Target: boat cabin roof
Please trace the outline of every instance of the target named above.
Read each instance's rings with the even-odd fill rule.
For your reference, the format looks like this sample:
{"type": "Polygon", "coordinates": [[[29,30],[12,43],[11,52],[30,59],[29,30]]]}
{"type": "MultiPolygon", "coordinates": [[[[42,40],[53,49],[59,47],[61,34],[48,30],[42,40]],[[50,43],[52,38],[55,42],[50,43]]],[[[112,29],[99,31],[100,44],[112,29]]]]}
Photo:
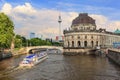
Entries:
{"type": "Polygon", "coordinates": [[[34,54],[32,54],[26,57],[27,58],[31,58],[36,55],[34,54]]]}

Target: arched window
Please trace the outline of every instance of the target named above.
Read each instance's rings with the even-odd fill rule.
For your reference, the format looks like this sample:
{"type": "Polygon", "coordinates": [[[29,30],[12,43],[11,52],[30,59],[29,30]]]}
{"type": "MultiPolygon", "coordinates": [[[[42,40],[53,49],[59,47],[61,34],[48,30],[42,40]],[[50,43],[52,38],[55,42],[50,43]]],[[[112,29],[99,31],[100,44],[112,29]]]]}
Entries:
{"type": "Polygon", "coordinates": [[[92,48],[94,46],[94,42],[92,40],[91,42],[92,48]]]}
{"type": "Polygon", "coordinates": [[[84,41],[84,47],[87,47],[87,41],[84,41]]]}
{"type": "Polygon", "coordinates": [[[74,41],[72,41],[72,47],[74,47],[74,41]]]}
{"type": "Polygon", "coordinates": [[[68,47],[70,47],[70,44],[68,40],[68,47]]]}
{"type": "Polygon", "coordinates": [[[82,46],[81,45],[80,41],[78,41],[78,47],[82,46]]]}
{"type": "Polygon", "coordinates": [[[98,46],[98,41],[96,41],[96,46],[98,46]]]}

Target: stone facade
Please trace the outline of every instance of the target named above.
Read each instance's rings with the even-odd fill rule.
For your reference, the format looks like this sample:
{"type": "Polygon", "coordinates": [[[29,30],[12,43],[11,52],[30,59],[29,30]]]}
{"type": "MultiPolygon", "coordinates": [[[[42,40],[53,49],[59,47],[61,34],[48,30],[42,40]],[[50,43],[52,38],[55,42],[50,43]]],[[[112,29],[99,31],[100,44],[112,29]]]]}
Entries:
{"type": "Polygon", "coordinates": [[[96,27],[95,20],[93,18],[89,17],[87,13],[80,13],[78,17],[73,20],[71,27],[69,30],[64,30],[64,52],[79,52],[77,53],[83,52],[83,48],[84,50],[87,49],[93,49],[99,46],[99,47],[104,48],[111,47],[113,46],[113,42],[120,42],[120,34],[118,33],[109,32],[104,29],[101,29],[101,28],[97,30],[96,27]]]}

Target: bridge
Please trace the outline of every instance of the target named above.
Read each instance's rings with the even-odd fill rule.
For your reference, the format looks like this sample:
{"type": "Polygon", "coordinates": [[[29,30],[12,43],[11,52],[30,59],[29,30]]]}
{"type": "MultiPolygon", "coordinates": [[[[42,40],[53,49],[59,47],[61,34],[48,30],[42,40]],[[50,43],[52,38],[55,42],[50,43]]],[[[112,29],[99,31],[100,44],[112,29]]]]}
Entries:
{"type": "Polygon", "coordinates": [[[57,49],[61,51],[62,53],[63,51],[63,47],[59,46],[29,46],[31,47],[26,47],[26,52],[27,54],[30,50],[35,49],[40,49],[44,48],[49,49],[57,49]]]}

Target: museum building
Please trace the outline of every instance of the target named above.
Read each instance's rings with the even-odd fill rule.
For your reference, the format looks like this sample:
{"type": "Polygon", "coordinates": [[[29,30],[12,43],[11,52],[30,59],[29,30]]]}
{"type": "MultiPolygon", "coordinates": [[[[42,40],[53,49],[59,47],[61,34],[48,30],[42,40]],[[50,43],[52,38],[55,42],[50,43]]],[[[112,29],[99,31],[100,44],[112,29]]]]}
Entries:
{"type": "Polygon", "coordinates": [[[84,52],[91,49],[95,49],[97,47],[104,48],[108,48],[113,47],[113,43],[116,42],[120,42],[120,33],[118,33],[110,32],[105,29],[100,28],[100,29],[97,30],[97,26],[94,19],[87,14],[89,13],[80,13],[78,17],[77,17],[72,21],[72,25],[71,26],[68,30],[64,30],[64,53],[74,52],[81,53],[79,52],[84,52]]]}

